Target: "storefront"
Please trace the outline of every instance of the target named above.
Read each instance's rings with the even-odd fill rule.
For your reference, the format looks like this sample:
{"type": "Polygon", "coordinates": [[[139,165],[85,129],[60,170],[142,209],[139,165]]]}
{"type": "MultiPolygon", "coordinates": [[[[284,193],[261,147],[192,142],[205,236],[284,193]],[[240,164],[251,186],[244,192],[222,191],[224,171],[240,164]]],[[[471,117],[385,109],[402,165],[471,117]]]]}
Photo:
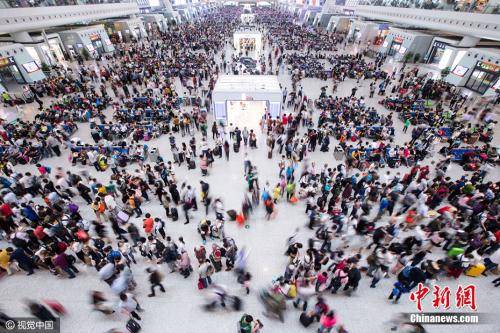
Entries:
{"type": "Polygon", "coordinates": [[[443,58],[444,55],[448,44],[438,41],[434,41],[433,46],[432,44],[431,49],[428,58],[427,63],[432,64],[439,64],[443,58]]]}
{"type": "Polygon", "coordinates": [[[60,38],[70,57],[75,58],[78,54],[84,57],[88,56],[94,58],[105,53],[114,51],[113,45],[104,29],[103,25],[84,28],[65,31],[59,33],[60,38]]]}
{"type": "MultiPolygon", "coordinates": [[[[500,73],[500,66],[489,62],[478,61],[466,83],[465,87],[473,91],[483,94],[491,87],[496,84],[498,86],[498,82],[500,73]]],[[[456,67],[454,70],[457,71],[456,67]]]]}
{"type": "Polygon", "coordinates": [[[92,48],[94,49],[100,54],[101,54],[105,53],[103,44],[100,36],[98,33],[94,33],[89,36],[90,42],[91,40],[92,48]]]}
{"type": "Polygon", "coordinates": [[[44,79],[45,75],[26,49],[22,44],[16,43],[3,46],[0,46],[0,82],[7,90],[13,85],[29,83],[44,79]]]}
{"type": "Polygon", "coordinates": [[[21,73],[19,68],[16,63],[13,57],[6,57],[4,58],[0,58],[0,82],[3,86],[7,86],[12,83],[17,83],[22,84],[26,82],[21,73]]]}
{"type": "Polygon", "coordinates": [[[374,45],[382,45],[385,38],[389,33],[390,32],[388,23],[382,23],[378,25],[378,30],[373,42],[374,45]]]}
{"type": "MultiPolygon", "coordinates": [[[[394,56],[398,54],[399,53],[403,54],[406,52],[406,48],[402,46],[403,42],[404,41],[402,37],[395,37],[394,39],[393,37],[390,47],[388,48],[388,52],[387,52],[389,56],[394,56]]],[[[387,46],[385,45],[383,44],[383,46],[387,46]]]]}
{"type": "Polygon", "coordinates": [[[393,56],[396,61],[404,61],[417,62],[422,60],[427,53],[433,40],[434,36],[428,35],[416,30],[391,28],[379,50],[379,52],[387,54],[389,56],[393,56]]]}

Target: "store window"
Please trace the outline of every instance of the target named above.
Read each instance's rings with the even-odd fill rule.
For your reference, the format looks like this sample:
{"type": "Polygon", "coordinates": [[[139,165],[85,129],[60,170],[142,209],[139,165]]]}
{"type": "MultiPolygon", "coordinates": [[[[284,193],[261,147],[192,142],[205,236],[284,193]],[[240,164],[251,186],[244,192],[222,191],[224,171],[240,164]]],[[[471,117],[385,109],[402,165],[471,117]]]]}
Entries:
{"type": "Polygon", "coordinates": [[[428,63],[433,64],[439,64],[445,52],[447,44],[442,42],[436,41],[435,41],[432,46],[430,54],[428,63]]]}
{"type": "Polygon", "coordinates": [[[6,58],[0,58],[0,81],[2,85],[6,86],[12,83],[18,83],[22,84],[26,82],[19,69],[15,61],[14,62],[14,57],[8,57],[6,58]]]}
{"type": "Polygon", "coordinates": [[[89,37],[91,41],[92,47],[95,51],[96,49],[99,54],[103,54],[104,52],[103,44],[102,43],[100,34],[97,33],[90,35],[90,37],[89,37]]]}
{"type": "Polygon", "coordinates": [[[466,83],[466,87],[481,94],[483,94],[491,87],[496,83],[499,77],[500,71],[500,66],[491,63],[479,61],[476,65],[472,73],[466,83]]]}
{"type": "MultiPolygon", "coordinates": [[[[392,42],[388,51],[388,55],[391,56],[393,56],[400,52],[401,47],[404,40],[400,37],[395,37],[392,42]]],[[[406,49],[405,50],[406,52],[406,49]]]]}

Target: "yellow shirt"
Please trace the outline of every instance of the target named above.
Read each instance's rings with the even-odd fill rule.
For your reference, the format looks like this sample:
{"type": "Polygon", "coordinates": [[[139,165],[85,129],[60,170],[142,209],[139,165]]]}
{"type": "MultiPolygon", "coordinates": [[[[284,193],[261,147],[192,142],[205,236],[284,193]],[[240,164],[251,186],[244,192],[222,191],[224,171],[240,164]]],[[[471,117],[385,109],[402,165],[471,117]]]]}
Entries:
{"type": "Polygon", "coordinates": [[[6,270],[7,267],[10,259],[10,256],[5,249],[1,249],[3,250],[0,250],[0,267],[6,270]]]}

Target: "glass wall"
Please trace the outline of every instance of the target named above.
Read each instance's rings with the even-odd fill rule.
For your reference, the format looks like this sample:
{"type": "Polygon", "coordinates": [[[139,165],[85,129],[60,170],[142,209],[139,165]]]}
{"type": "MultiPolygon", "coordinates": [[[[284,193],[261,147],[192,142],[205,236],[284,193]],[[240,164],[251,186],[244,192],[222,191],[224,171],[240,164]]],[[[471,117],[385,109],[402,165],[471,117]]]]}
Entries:
{"type": "Polygon", "coordinates": [[[476,65],[471,75],[467,81],[465,85],[468,88],[481,94],[483,94],[491,87],[496,83],[499,78],[500,70],[500,66],[493,64],[479,61],[476,65]]]}

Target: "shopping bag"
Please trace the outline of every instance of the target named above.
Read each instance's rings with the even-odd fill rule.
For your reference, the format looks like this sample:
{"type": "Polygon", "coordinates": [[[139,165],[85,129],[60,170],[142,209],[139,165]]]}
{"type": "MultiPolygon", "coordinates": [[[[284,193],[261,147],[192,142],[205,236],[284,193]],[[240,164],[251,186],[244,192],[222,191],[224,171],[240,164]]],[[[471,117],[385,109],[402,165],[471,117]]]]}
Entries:
{"type": "Polygon", "coordinates": [[[290,202],[293,203],[297,203],[298,202],[298,198],[296,196],[292,196],[290,199],[290,202]]]}
{"type": "Polygon", "coordinates": [[[199,277],[197,286],[199,290],[205,289],[204,288],[203,282],[201,278],[200,279],[199,277]]]}
{"type": "Polygon", "coordinates": [[[236,222],[237,221],[239,225],[243,225],[245,221],[245,218],[243,214],[238,214],[236,218],[236,222]]]}

